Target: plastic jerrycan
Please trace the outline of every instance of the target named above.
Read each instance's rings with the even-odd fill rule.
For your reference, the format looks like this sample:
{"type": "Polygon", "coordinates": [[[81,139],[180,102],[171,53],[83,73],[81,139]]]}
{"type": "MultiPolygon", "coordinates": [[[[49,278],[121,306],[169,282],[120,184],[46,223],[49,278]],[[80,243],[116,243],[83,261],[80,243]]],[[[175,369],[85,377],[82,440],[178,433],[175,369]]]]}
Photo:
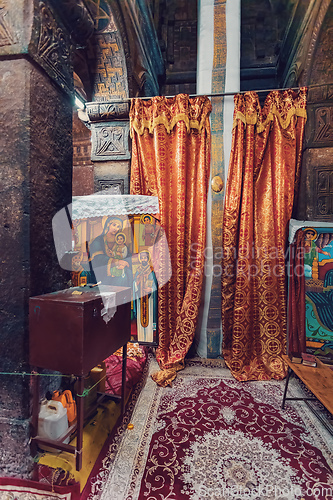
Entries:
{"type": "MultiPolygon", "coordinates": [[[[56,440],[63,434],[65,433],[68,428],[67,411],[59,401],[43,400],[41,403],[38,419],[38,435],[49,439],[56,440]]],[[[48,447],[44,445],[38,445],[42,448],[54,452],[55,450],[48,447]]],[[[62,442],[67,443],[69,442],[69,436],[62,442]]]]}
{"type": "Polygon", "coordinates": [[[70,390],[66,390],[61,393],[57,390],[54,390],[52,396],[52,400],[55,401],[60,401],[64,407],[65,408],[67,409],[67,415],[69,426],[71,426],[74,422],[76,418],[77,414],[76,404],[74,400],[73,399],[72,394],[70,390]]]}

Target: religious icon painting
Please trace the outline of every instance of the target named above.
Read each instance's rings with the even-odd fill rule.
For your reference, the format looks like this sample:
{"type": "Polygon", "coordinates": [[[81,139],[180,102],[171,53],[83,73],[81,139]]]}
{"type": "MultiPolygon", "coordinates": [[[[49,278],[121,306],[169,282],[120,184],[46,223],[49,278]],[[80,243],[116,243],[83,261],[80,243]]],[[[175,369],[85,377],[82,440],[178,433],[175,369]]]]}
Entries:
{"type": "Polygon", "coordinates": [[[158,233],[159,222],[152,216],[148,214],[129,216],[112,216],[94,217],[75,222],[74,228],[75,250],[76,254],[73,258],[72,282],[74,286],[80,286],[99,283],[107,285],[130,287],[132,291],[131,314],[131,341],[146,345],[158,345],[157,311],[158,289],[156,274],[153,267],[153,258],[155,237],[158,233]]]}
{"type": "Polygon", "coordinates": [[[136,341],[143,344],[157,345],[157,326],[158,310],[157,306],[158,302],[158,286],[156,276],[151,263],[151,256],[149,250],[141,250],[137,256],[137,261],[133,268],[133,317],[136,329],[136,341]]]}
{"type": "Polygon", "coordinates": [[[132,258],[133,280],[132,324],[132,338],[140,344],[153,345],[158,345],[158,282],[156,276],[156,271],[153,265],[154,245],[158,231],[159,223],[154,217],[148,214],[134,215],[132,219],[133,227],[133,247],[135,251],[132,258]]]}
{"type": "Polygon", "coordinates": [[[75,249],[81,257],[80,263],[76,263],[76,267],[73,274],[79,285],[100,283],[104,285],[112,285],[117,286],[132,287],[133,280],[131,258],[133,250],[133,245],[132,230],[130,222],[127,216],[105,216],[86,219],[76,222],[75,233],[75,249]],[[79,277],[74,273],[78,271],[80,272],[79,277]]]}
{"type": "Polygon", "coordinates": [[[166,235],[158,220],[159,208],[157,197],[124,195],[103,192],[85,196],[73,197],[72,203],[62,209],[53,217],[52,224],[54,240],[58,259],[62,268],[72,272],[70,286],[90,288],[98,285],[103,300],[104,310],[112,301],[105,302],[107,294],[112,292],[108,286],[131,288],[131,340],[148,345],[158,346],[158,286],[163,286],[171,277],[171,262],[166,235]]]}
{"type": "Polygon", "coordinates": [[[325,362],[333,363],[333,229],[321,227],[306,227],[303,229],[305,238],[304,245],[304,265],[306,309],[306,345],[307,351],[315,355],[325,362]]]}

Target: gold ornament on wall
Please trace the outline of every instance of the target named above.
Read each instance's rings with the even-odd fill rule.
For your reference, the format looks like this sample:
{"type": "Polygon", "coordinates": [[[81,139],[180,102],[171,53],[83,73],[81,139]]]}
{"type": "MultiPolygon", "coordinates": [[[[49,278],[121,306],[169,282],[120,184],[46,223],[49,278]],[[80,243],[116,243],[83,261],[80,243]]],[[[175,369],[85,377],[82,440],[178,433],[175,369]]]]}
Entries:
{"type": "Polygon", "coordinates": [[[219,175],[216,176],[212,178],[211,184],[212,190],[217,193],[221,192],[224,186],[224,182],[223,181],[219,175]]]}

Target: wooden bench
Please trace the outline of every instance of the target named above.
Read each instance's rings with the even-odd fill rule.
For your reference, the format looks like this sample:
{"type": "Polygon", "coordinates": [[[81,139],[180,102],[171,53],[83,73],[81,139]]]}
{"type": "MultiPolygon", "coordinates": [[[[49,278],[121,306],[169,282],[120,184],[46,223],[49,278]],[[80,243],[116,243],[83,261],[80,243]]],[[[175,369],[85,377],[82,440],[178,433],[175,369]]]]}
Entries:
{"type": "MultiPolygon", "coordinates": [[[[285,400],[300,400],[305,402],[318,399],[332,415],[333,411],[333,370],[327,365],[326,365],[316,358],[317,366],[313,367],[305,366],[302,364],[293,363],[288,356],[284,355],[282,357],[288,366],[288,371],[282,404],[282,410],[285,406],[285,400]],[[316,398],[303,398],[287,397],[287,393],[288,385],[291,373],[294,373],[306,386],[313,394],[316,398]]],[[[329,431],[332,435],[332,429],[328,426],[326,421],[322,417],[313,407],[310,407],[323,424],[329,431]]]]}

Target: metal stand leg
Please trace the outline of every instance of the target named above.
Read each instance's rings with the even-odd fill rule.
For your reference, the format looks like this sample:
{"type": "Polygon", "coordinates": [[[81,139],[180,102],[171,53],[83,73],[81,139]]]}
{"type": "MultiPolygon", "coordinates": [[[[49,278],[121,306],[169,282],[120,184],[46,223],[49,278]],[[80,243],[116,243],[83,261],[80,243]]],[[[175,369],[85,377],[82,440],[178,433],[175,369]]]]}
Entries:
{"type": "Polygon", "coordinates": [[[126,397],[126,376],[127,356],[127,342],[123,347],[123,351],[122,372],[122,381],[121,402],[121,415],[123,416],[125,411],[126,397]]]}
{"type": "MultiPolygon", "coordinates": [[[[32,408],[31,431],[31,438],[37,437],[38,429],[38,423],[39,403],[40,381],[39,375],[35,369],[33,369],[32,372],[37,374],[32,376],[32,408]]],[[[37,452],[37,446],[36,442],[32,439],[30,448],[32,456],[35,456],[37,452]]]]}
{"type": "MultiPolygon", "coordinates": [[[[84,397],[77,397],[77,441],[75,453],[76,461],[76,470],[79,471],[82,466],[82,458],[83,438],[83,434],[84,412],[84,397]]],[[[84,377],[79,375],[78,380],[78,394],[83,394],[84,388],[84,377]]]]}
{"type": "Polygon", "coordinates": [[[285,403],[287,392],[289,380],[291,375],[292,371],[290,367],[288,367],[288,372],[286,380],[286,383],[284,392],[282,404],[282,409],[284,409],[285,403]]]}

